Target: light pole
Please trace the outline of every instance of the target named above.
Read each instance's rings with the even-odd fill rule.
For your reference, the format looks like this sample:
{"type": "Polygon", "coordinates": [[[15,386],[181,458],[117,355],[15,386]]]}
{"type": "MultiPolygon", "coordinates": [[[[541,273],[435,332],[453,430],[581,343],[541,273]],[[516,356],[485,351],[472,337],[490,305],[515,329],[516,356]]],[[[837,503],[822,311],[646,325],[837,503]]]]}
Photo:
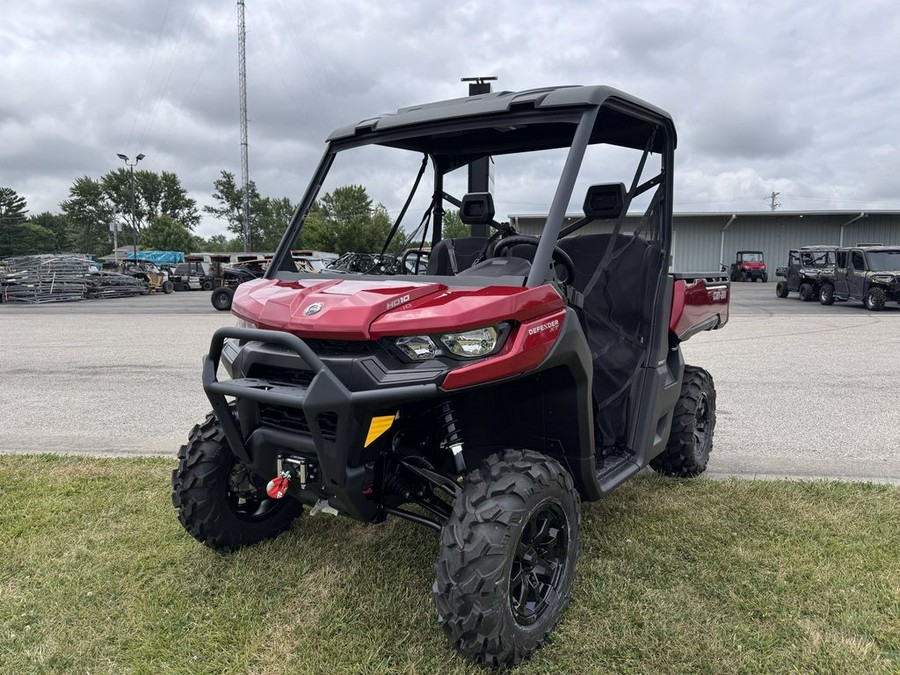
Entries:
{"type": "Polygon", "coordinates": [[[138,232],[136,222],[135,199],[134,174],[134,166],[146,157],[142,153],[137,155],[134,162],[129,162],[129,156],[117,152],[117,157],[124,161],[129,170],[130,176],[131,210],[131,215],[133,231],[133,236],[134,258],[136,262],[138,258],[138,232]]]}

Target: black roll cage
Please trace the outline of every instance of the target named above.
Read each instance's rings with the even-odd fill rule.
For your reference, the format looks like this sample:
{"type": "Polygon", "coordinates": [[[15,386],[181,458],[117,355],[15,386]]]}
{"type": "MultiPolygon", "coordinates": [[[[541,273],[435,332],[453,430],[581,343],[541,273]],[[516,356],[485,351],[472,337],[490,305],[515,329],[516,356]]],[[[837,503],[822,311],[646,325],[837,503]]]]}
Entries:
{"type": "Polygon", "coordinates": [[[588,144],[603,143],[635,148],[634,129],[599,128],[597,123],[602,110],[616,113],[612,118],[644,123],[649,137],[632,188],[627,195],[623,215],[634,196],[655,186],[659,192],[651,204],[662,205],[653,215],[658,219],[659,246],[667,256],[670,247],[673,186],[672,170],[676,138],[671,120],[663,113],[640,106],[632,101],[610,96],[598,104],[574,106],[560,109],[518,111],[431,122],[382,131],[362,129],[352,136],[330,140],[300,204],[293,215],[265,277],[275,279],[280,272],[297,272],[290,251],[338,153],[366,145],[377,145],[424,152],[430,157],[433,166],[434,184],[431,206],[433,246],[441,239],[444,194],[443,175],[484,156],[570,147],[525,285],[535,287],[551,281],[551,260],[554,246],[561,235],[572,233],[571,226],[563,230],[565,215],[588,144]],[[569,142],[556,130],[546,139],[536,138],[524,148],[521,141],[499,142],[472,147],[462,146],[456,154],[427,152],[427,139],[446,138],[478,130],[516,129],[537,124],[563,124],[576,126],[569,142]],[[660,152],[662,168],[656,177],[637,185],[648,152],[660,152]]]}

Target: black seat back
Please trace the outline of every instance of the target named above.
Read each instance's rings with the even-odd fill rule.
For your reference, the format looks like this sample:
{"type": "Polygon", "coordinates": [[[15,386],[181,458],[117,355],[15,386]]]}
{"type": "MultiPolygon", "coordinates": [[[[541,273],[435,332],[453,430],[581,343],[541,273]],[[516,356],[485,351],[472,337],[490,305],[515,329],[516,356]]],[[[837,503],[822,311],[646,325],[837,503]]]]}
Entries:
{"type": "Polygon", "coordinates": [[[478,256],[487,245],[488,237],[464,237],[466,238],[449,239],[441,240],[432,250],[428,260],[427,275],[451,276],[470,268],[478,256]]]}

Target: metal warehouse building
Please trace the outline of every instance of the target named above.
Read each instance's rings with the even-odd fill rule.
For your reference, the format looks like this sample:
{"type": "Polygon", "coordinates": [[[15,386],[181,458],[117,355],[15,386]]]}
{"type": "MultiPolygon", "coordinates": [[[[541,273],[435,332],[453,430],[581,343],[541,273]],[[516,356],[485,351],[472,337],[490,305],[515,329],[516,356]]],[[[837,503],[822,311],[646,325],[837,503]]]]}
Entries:
{"type": "MultiPolygon", "coordinates": [[[[775,266],[787,264],[787,250],[807,245],[853,245],[859,243],[878,243],[888,245],[900,245],[900,211],[777,211],[729,213],[675,213],[672,269],[681,272],[711,271],[719,269],[720,263],[731,264],[738,250],[763,250],[772,281],[775,266]]],[[[547,215],[510,215],[510,222],[522,234],[539,235],[547,215]]],[[[598,233],[611,231],[611,223],[591,223],[579,233],[598,233]]],[[[642,214],[627,215],[620,231],[627,233],[635,229],[642,214]]],[[[583,214],[569,214],[566,223],[576,221],[583,214]]]]}

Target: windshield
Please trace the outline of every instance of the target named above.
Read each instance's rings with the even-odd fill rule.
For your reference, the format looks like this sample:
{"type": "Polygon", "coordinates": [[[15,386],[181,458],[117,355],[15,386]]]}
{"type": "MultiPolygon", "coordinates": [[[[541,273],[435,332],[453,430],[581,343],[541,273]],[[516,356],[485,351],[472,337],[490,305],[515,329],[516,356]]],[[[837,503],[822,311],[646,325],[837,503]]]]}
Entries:
{"type": "Polygon", "coordinates": [[[870,251],[866,253],[869,265],[869,269],[873,271],[891,271],[893,272],[900,271],[900,250],[892,251],[870,251]]]}
{"type": "MultiPolygon", "coordinates": [[[[560,119],[556,113],[550,120],[530,118],[519,125],[492,121],[491,126],[445,132],[440,130],[409,138],[388,136],[383,142],[338,144],[334,153],[323,160],[323,171],[317,179],[315,196],[303,221],[295,224],[281,248],[323,250],[341,256],[325,268],[324,274],[421,274],[441,276],[503,276],[507,283],[522,283],[529,276],[542,229],[565,176],[571,181],[561,236],[609,231],[615,225],[616,215],[602,215],[604,226],[583,214],[588,189],[599,184],[634,190],[628,211],[646,217],[621,233],[661,245],[661,215],[666,182],[662,172],[663,152],[648,152],[661,134],[648,134],[645,148],[624,147],[598,142],[587,145],[580,167],[571,168],[570,147],[580,116],[560,119]],[[463,219],[461,208],[469,190],[469,164],[485,147],[497,153],[486,158],[489,167],[487,187],[472,191],[489,197],[482,210],[488,217],[463,219]],[[500,240],[516,235],[529,235],[534,243],[525,242],[503,256],[492,253],[500,240]],[[489,262],[497,257],[516,258],[516,264],[489,262]]],[[[282,264],[284,272],[294,271],[282,264]]]]}
{"type": "Polygon", "coordinates": [[[801,255],[801,261],[804,266],[816,267],[825,267],[832,266],[834,262],[833,252],[829,251],[819,252],[821,251],[814,251],[812,252],[803,252],[801,255]]]}
{"type": "Polygon", "coordinates": [[[743,252],[739,254],[740,260],[744,262],[749,262],[756,263],[763,262],[763,254],[760,252],[743,252]]]}

